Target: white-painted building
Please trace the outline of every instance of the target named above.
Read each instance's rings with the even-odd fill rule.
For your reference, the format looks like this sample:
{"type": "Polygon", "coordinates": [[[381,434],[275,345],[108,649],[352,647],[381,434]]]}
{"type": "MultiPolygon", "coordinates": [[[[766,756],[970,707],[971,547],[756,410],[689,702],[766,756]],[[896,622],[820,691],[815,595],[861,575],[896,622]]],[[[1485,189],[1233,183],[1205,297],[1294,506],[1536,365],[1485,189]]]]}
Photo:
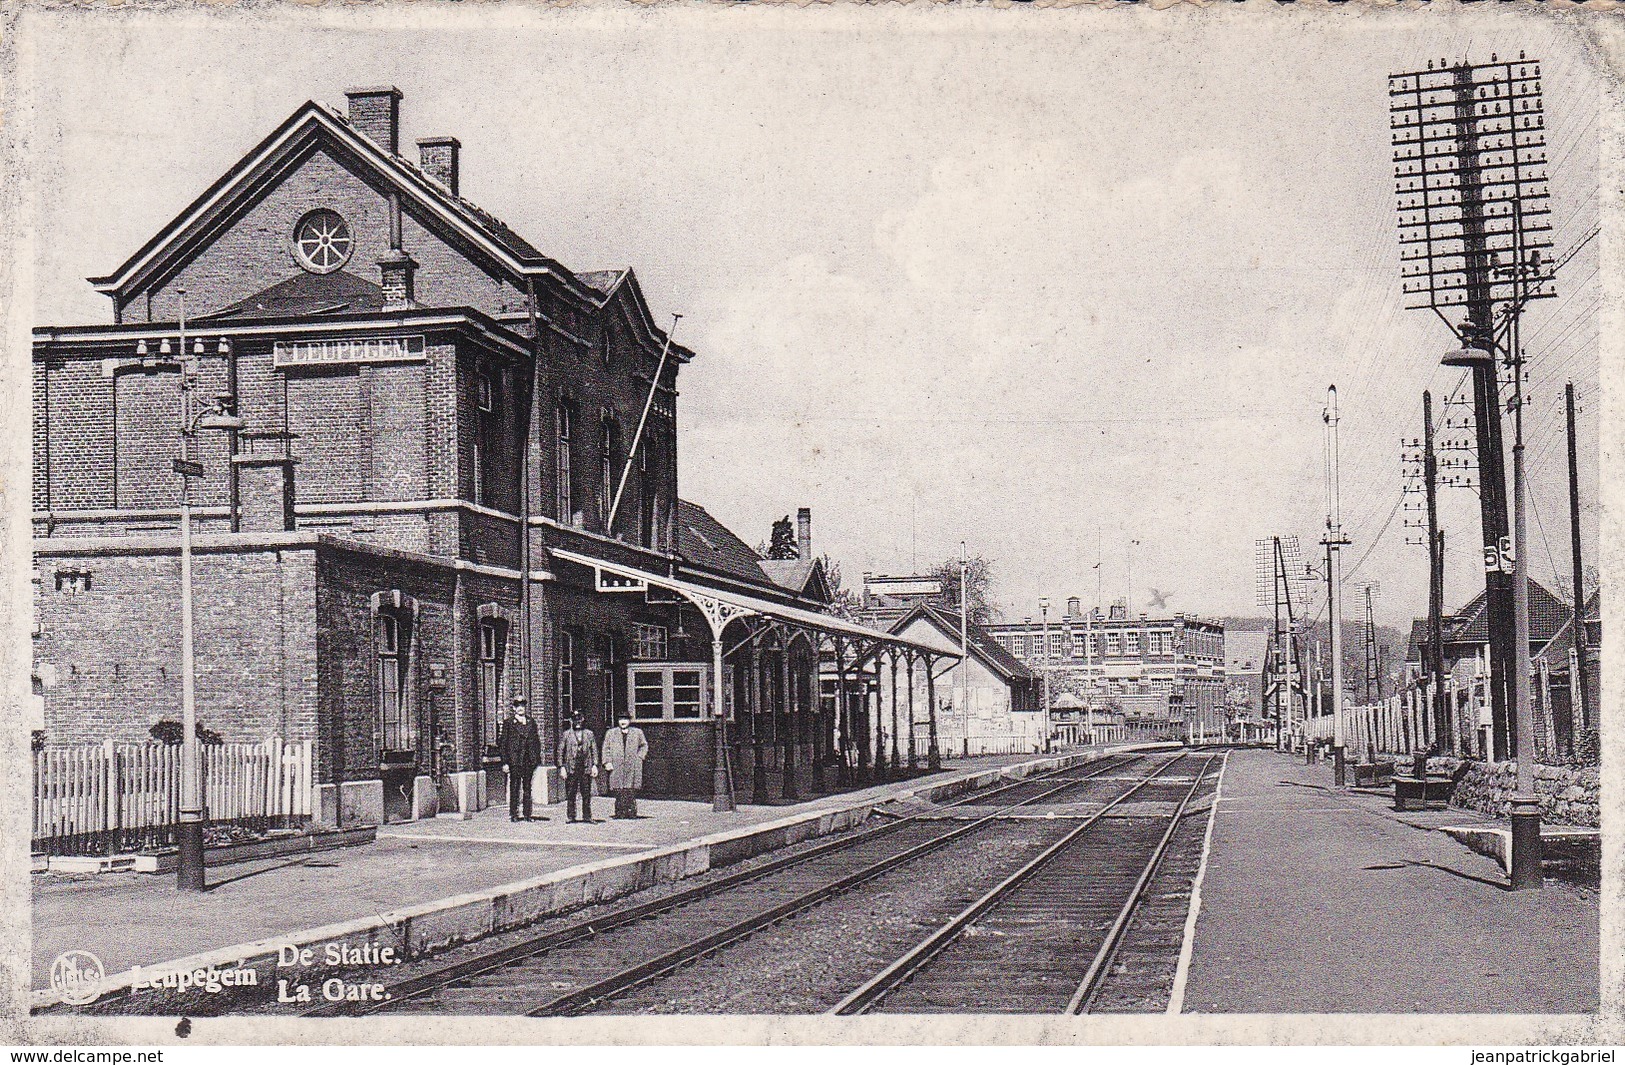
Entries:
{"type": "MultiPolygon", "coordinates": [[[[916,660],[913,667],[913,733],[917,756],[923,762],[928,749],[930,695],[936,698],[938,747],[945,758],[983,754],[1040,751],[1044,740],[1039,677],[998,644],[983,628],[972,622],[968,627],[968,660],[962,664],[952,660],[939,662],[934,677],[927,679],[925,663],[916,660]]],[[[962,649],[959,613],[920,602],[891,625],[891,632],[956,655],[962,649]]],[[[890,663],[883,665],[879,682],[883,722],[889,732],[895,719],[900,755],[908,759],[909,717],[909,671],[906,662],[897,663],[895,707],[890,663]]]]}

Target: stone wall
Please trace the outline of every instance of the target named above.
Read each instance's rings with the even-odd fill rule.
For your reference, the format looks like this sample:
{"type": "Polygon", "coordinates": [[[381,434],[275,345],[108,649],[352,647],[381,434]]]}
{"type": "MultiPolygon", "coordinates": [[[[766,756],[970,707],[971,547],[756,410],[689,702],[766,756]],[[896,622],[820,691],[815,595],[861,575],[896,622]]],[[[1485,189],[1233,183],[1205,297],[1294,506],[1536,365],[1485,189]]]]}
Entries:
{"type": "MultiPolygon", "coordinates": [[[[1537,764],[1535,768],[1536,790],[1540,799],[1542,823],[1599,828],[1599,769],[1595,767],[1552,766],[1537,764]]],[[[1507,762],[1496,764],[1473,762],[1457,788],[1451,805],[1504,818],[1508,815],[1509,803],[1516,786],[1516,762],[1507,762]]],[[[1454,772],[1461,763],[1457,759],[1436,757],[1428,760],[1431,772],[1454,772]]]]}

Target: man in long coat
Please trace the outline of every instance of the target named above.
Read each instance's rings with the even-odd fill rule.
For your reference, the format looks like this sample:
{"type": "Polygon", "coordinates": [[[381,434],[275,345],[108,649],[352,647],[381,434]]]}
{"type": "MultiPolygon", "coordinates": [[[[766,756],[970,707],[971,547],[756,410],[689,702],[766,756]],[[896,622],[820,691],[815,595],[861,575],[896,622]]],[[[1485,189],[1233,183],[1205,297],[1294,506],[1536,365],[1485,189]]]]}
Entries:
{"type": "Polygon", "coordinates": [[[508,773],[510,821],[518,821],[522,815],[525,821],[532,820],[532,783],[535,770],[540,762],[542,750],[537,722],[528,716],[527,701],[524,696],[516,696],[513,701],[512,715],[502,724],[498,740],[499,753],[508,773]]]}
{"type": "Polygon", "coordinates": [[[567,818],[570,823],[576,821],[576,797],[580,795],[581,809],[581,820],[591,823],[591,802],[593,783],[598,773],[598,748],[593,732],[584,727],[582,714],[572,714],[571,727],[561,736],[558,751],[559,767],[565,779],[567,818]]]}
{"type": "Polygon", "coordinates": [[[607,733],[602,746],[603,763],[609,772],[609,785],[615,796],[615,818],[622,819],[637,817],[636,794],[642,783],[642,769],[648,748],[645,735],[641,729],[632,726],[629,715],[624,712],[619,716],[617,727],[607,733]]]}

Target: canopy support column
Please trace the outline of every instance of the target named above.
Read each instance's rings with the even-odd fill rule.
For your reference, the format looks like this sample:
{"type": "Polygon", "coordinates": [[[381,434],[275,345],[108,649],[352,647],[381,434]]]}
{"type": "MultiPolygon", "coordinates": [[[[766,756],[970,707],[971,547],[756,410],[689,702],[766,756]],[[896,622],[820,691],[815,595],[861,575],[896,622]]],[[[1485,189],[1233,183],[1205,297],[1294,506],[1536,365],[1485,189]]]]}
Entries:
{"type": "Polygon", "coordinates": [[[898,668],[898,653],[894,647],[890,654],[890,692],[891,738],[890,765],[894,775],[900,775],[901,766],[898,739],[899,722],[897,692],[898,668]]]}
{"type": "Polygon", "coordinates": [[[780,698],[783,704],[784,720],[781,779],[781,797],[787,800],[798,799],[796,780],[797,726],[796,701],[792,685],[791,646],[789,641],[781,640],[780,671],[780,698]]]}
{"type": "Polygon", "coordinates": [[[753,640],[750,647],[748,688],[750,700],[752,760],[752,802],[757,805],[765,805],[768,801],[767,775],[764,756],[765,750],[764,724],[762,720],[763,694],[766,679],[762,667],[760,640],[753,640]]]}
{"type": "Polygon", "coordinates": [[[725,731],[725,715],[723,685],[723,643],[718,629],[712,640],[713,660],[712,708],[714,741],[713,806],[715,812],[733,811],[735,807],[725,731]]]}
{"type": "Polygon", "coordinates": [[[851,717],[847,694],[845,654],[845,641],[837,636],[833,640],[835,650],[837,698],[835,712],[835,727],[838,738],[836,746],[837,754],[837,785],[842,788],[851,784],[852,776],[849,761],[852,738],[850,726],[851,717]]]}
{"type": "Polygon", "coordinates": [[[935,657],[927,655],[925,661],[928,692],[928,731],[927,768],[935,772],[942,768],[942,763],[938,740],[937,715],[937,703],[935,695],[935,674],[934,667],[935,657]]]}
{"type": "Polygon", "coordinates": [[[908,767],[911,771],[918,769],[918,756],[917,752],[915,704],[915,669],[916,653],[910,650],[906,655],[906,669],[908,689],[907,712],[909,729],[907,739],[908,767]]]}

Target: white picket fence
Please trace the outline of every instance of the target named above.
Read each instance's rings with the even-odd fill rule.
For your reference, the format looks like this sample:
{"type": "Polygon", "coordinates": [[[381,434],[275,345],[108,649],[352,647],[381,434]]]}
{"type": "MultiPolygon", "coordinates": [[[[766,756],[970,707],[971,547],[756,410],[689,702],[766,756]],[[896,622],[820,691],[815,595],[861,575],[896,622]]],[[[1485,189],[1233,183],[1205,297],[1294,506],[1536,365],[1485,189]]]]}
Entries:
{"type": "MultiPolygon", "coordinates": [[[[159,743],[119,744],[109,741],[96,745],[47,748],[33,752],[32,849],[47,853],[107,853],[124,848],[163,845],[172,841],[180,807],[180,746],[159,743]]],[[[311,818],[312,750],[310,741],[287,741],[274,737],[262,742],[201,745],[205,815],[209,823],[236,823],[257,827],[299,824],[311,818]]]]}

